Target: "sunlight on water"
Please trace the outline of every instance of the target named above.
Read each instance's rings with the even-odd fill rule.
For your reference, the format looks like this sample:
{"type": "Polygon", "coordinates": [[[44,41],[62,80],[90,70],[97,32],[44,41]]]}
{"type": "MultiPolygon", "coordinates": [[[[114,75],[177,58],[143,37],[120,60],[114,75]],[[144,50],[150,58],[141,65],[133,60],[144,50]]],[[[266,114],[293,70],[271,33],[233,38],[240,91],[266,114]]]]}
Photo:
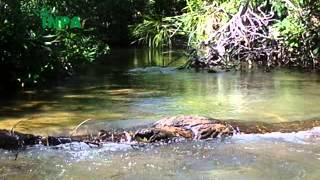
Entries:
{"type": "Polygon", "coordinates": [[[115,52],[108,58],[90,68],[82,75],[69,81],[63,85],[54,88],[22,95],[13,100],[1,102],[0,113],[0,128],[10,128],[18,122],[16,129],[41,134],[49,133],[60,134],[66,134],[78,124],[87,119],[93,119],[89,124],[119,120],[154,121],[164,116],[173,115],[190,114],[206,116],[217,118],[274,122],[282,122],[300,120],[306,120],[320,117],[320,110],[318,105],[320,101],[320,77],[316,74],[279,71],[268,73],[258,71],[248,72],[233,72],[213,74],[203,73],[196,73],[189,71],[178,71],[171,67],[165,68],[157,67],[153,65],[166,65],[173,61],[173,65],[182,64],[183,59],[179,53],[174,54],[167,53],[162,56],[160,52],[131,50],[115,52]],[[180,62],[175,60],[180,58],[180,62]]]}
{"type": "Polygon", "coordinates": [[[318,170],[320,167],[320,136],[313,136],[312,133],[320,133],[319,129],[308,132],[302,132],[294,136],[302,138],[298,141],[294,141],[287,135],[278,134],[241,136],[225,140],[215,140],[195,142],[185,142],[160,146],[149,146],[137,149],[132,149],[130,145],[110,144],[98,149],[92,149],[84,144],[63,145],[58,148],[34,148],[20,153],[19,157],[16,162],[13,159],[13,154],[6,152],[0,152],[6,156],[1,156],[1,162],[3,166],[0,170],[1,174],[0,177],[20,178],[53,179],[57,178],[62,179],[102,179],[212,179],[316,179],[319,174],[318,170]]]}
{"type": "MultiPolygon", "coordinates": [[[[132,50],[115,50],[113,54],[88,69],[82,75],[54,88],[35,91],[27,91],[18,97],[0,102],[0,128],[13,129],[20,131],[45,135],[69,135],[71,130],[86,119],[92,119],[79,128],[79,134],[102,129],[121,129],[149,124],[165,116],[191,114],[224,119],[234,119],[248,121],[283,122],[301,120],[320,119],[320,78],[319,74],[291,72],[282,70],[269,73],[259,71],[245,72],[233,72],[213,74],[174,70],[174,68],[161,68],[155,66],[164,66],[168,64],[175,66],[181,65],[184,59],[180,54],[175,52],[163,54],[154,51],[132,50]]],[[[318,179],[320,175],[320,130],[316,128],[311,131],[285,134],[275,133],[260,135],[244,135],[236,136],[221,142],[221,140],[194,142],[186,142],[161,146],[149,146],[137,149],[125,144],[108,144],[101,148],[91,148],[84,144],[65,145],[53,148],[34,147],[19,153],[18,161],[14,161],[14,153],[0,150],[0,179],[192,179],[318,179]]]]}

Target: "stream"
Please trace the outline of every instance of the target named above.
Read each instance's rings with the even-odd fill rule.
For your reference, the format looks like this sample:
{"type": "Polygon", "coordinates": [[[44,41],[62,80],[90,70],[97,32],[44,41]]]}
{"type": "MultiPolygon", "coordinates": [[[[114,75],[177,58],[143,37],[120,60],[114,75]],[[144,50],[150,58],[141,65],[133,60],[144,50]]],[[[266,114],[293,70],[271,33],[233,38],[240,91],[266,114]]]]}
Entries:
{"type": "MultiPolygon", "coordinates": [[[[303,73],[287,70],[277,70],[267,73],[260,70],[250,70],[242,72],[212,73],[201,72],[197,73],[191,70],[180,71],[173,68],[183,64],[185,58],[179,50],[165,53],[139,49],[116,49],[107,57],[97,62],[80,74],[56,86],[35,91],[27,90],[13,98],[0,101],[0,129],[13,127],[17,131],[42,135],[69,135],[76,126],[85,120],[91,119],[76,130],[78,134],[94,133],[101,129],[126,129],[150,124],[166,116],[185,115],[201,115],[225,120],[232,119],[247,121],[282,122],[320,119],[320,75],[315,73],[303,73]]],[[[90,148],[87,144],[78,143],[68,144],[55,147],[31,147],[19,153],[17,161],[13,152],[0,150],[0,179],[194,179],[241,179],[245,180],[258,179],[320,179],[320,128],[315,128],[309,131],[293,133],[275,133],[260,135],[237,135],[231,138],[191,142],[187,141],[165,145],[150,145],[137,149],[128,144],[107,144],[100,148],[90,148]]]]}

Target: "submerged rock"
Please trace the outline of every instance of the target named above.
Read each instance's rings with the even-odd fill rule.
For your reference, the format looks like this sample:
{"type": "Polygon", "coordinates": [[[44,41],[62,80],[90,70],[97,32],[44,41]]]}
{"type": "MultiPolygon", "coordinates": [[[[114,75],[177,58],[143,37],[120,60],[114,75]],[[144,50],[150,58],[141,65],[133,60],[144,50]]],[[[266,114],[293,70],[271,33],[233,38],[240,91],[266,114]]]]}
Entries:
{"type": "Polygon", "coordinates": [[[165,67],[153,66],[153,67],[137,68],[136,68],[129,70],[129,73],[158,73],[165,74],[172,73],[176,71],[176,68],[172,67],[165,67]]]}

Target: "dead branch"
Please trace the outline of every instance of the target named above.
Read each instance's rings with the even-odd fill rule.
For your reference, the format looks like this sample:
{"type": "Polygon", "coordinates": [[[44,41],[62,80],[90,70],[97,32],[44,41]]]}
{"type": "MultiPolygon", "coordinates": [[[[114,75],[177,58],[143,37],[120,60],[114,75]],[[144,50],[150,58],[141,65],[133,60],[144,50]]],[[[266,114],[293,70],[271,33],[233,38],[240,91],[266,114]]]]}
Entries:
{"type": "Polygon", "coordinates": [[[240,61],[250,60],[265,59],[269,61],[268,59],[273,50],[272,43],[273,38],[268,31],[268,25],[275,21],[273,18],[273,12],[265,13],[261,10],[261,5],[255,12],[247,0],[247,3],[241,6],[238,11],[230,20],[209,36],[208,40],[200,45],[205,45],[207,52],[204,57],[190,63],[191,66],[199,68],[207,68],[209,69],[213,66],[220,66],[224,67],[231,63],[232,64],[236,64],[240,61]]]}

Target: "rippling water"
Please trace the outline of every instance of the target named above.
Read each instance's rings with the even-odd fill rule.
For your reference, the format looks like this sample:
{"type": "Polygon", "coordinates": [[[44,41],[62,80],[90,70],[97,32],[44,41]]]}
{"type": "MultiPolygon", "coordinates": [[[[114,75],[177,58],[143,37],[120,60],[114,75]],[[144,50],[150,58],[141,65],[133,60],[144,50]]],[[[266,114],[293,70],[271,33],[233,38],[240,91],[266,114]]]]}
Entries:
{"type": "Polygon", "coordinates": [[[8,152],[2,153],[1,160],[0,178],[33,179],[231,179],[318,179],[319,175],[320,161],[320,141],[319,137],[311,135],[313,133],[320,133],[319,129],[314,131],[300,133],[291,135],[300,140],[297,141],[292,139],[289,134],[285,135],[281,134],[263,135],[240,135],[230,139],[193,142],[187,142],[158,146],[149,146],[137,149],[133,149],[130,145],[109,144],[102,148],[96,149],[92,149],[84,144],[63,145],[58,148],[32,148],[20,153],[17,161],[13,161],[14,157],[13,154],[8,152]]]}
{"type": "MultiPolygon", "coordinates": [[[[165,116],[191,114],[224,119],[234,119],[249,121],[281,122],[314,119],[320,119],[320,74],[291,72],[283,70],[267,73],[256,70],[248,72],[233,72],[213,74],[203,73],[195,73],[191,71],[179,71],[169,67],[165,68],[155,67],[170,64],[174,66],[180,65],[184,59],[176,52],[162,54],[158,52],[139,50],[115,50],[113,54],[90,68],[76,78],[54,88],[35,91],[28,91],[12,99],[0,102],[0,128],[10,128],[16,124],[16,130],[45,135],[68,135],[73,128],[86,119],[92,119],[79,129],[79,132],[93,131],[104,128],[127,128],[148,124],[165,116]]],[[[265,135],[243,135],[224,140],[193,142],[186,142],[161,146],[152,146],[136,149],[124,144],[110,144],[98,149],[88,147],[83,144],[68,145],[55,148],[34,147],[20,153],[17,162],[11,152],[0,151],[0,179],[191,179],[318,179],[319,175],[320,161],[319,128],[311,131],[287,134],[274,133],[265,135]]]]}

